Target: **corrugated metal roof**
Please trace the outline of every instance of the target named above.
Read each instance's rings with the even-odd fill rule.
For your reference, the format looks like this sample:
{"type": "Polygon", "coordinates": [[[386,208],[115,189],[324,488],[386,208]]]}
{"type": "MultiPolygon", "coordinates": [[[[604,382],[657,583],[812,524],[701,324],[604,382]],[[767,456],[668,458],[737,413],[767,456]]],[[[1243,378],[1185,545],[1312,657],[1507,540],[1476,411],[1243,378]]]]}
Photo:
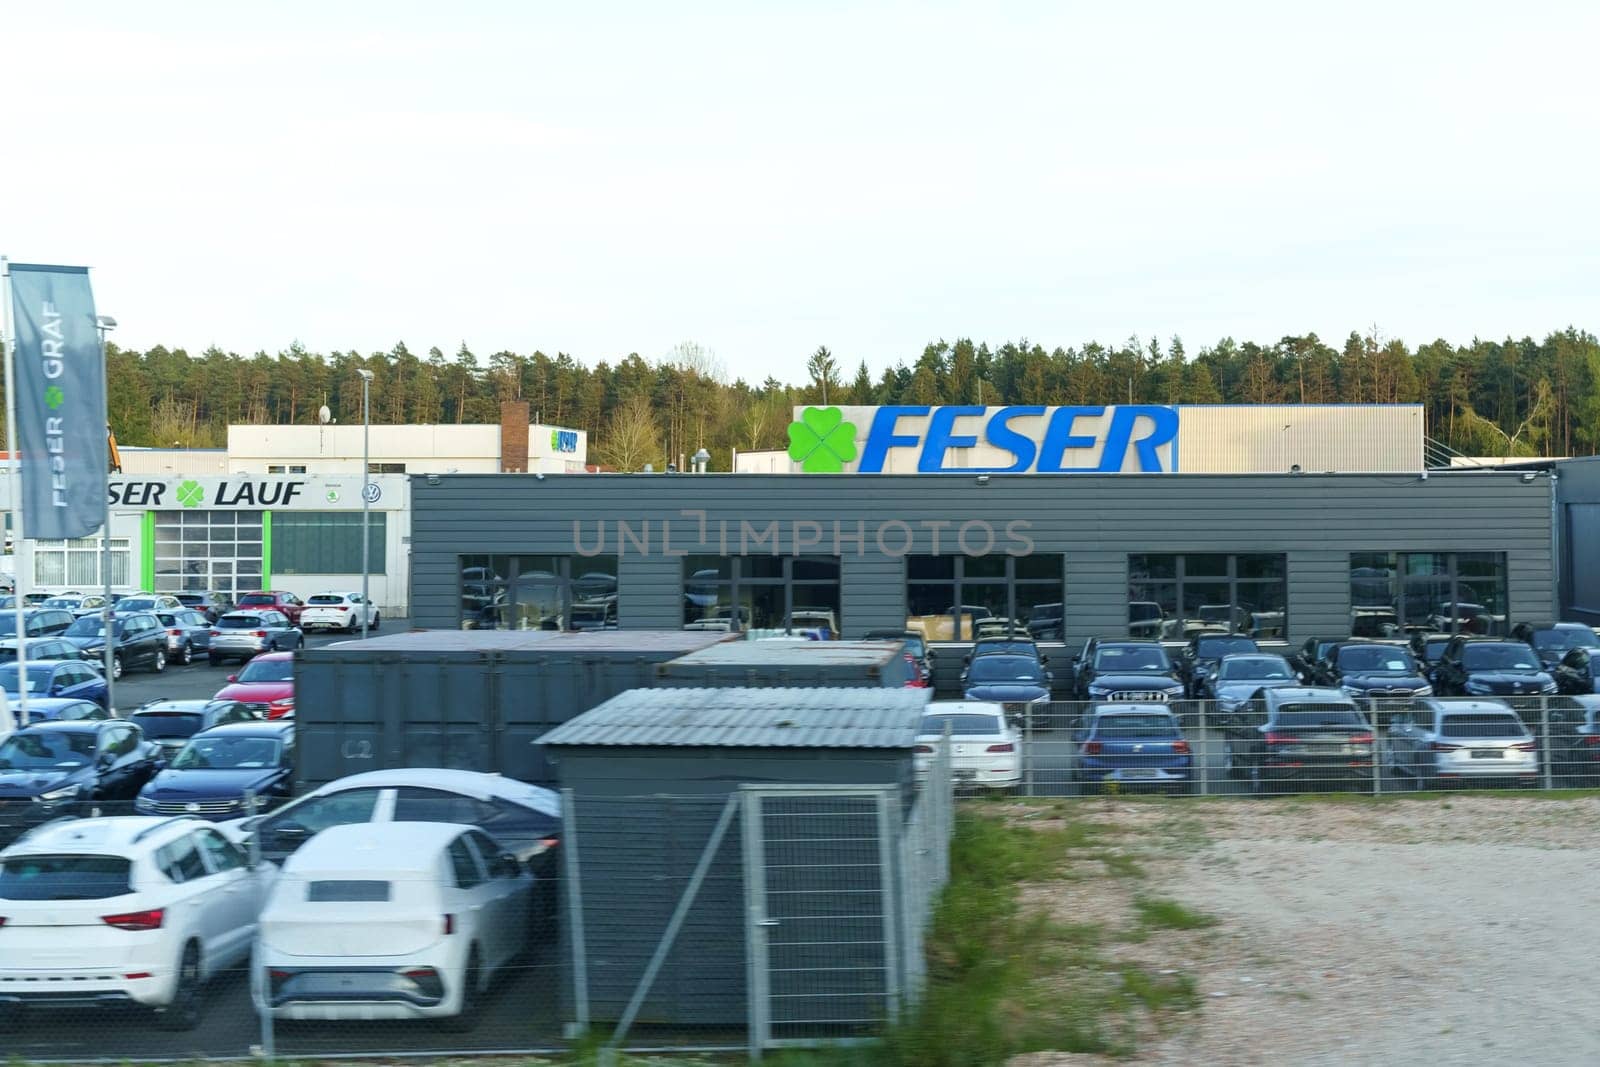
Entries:
{"type": "Polygon", "coordinates": [[[422,630],[371,637],[364,642],[358,638],[319,646],[310,652],[336,650],[342,657],[352,652],[392,653],[397,652],[440,652],[471,653],[525,651],[560,654],[575,653],[643,653],[660,652],[679,654],[694,652],[722,642],[734,642],[738,636],[720,632],[701,632],[674,630],[606,630],[571,632],[532,630],[422,630]]]}
{"type": "Polygon", "coordinates": [[[739,688],[705,689],[632,689],[594,708],[543,736],[543,745],[574,746],[910,749],[914,744],[930,692],[925,689],[860,688],[739,688]]]}
{"type": "Polygon", "coordinates": [[[894,641],[849,641],[737,640],[714,645],[683,656],[662,666],[668,670],[680,665],[687,667],[711,666],[726,667],[831,667],[844,665],[881,666],[892,661],[902,650],[902,644],[894,641]]]}

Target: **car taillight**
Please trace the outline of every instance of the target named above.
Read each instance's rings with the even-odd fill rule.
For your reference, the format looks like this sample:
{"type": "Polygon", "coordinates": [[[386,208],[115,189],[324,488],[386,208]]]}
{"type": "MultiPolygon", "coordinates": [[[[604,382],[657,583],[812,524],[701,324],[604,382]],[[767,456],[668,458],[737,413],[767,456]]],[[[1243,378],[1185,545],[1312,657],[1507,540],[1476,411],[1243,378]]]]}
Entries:
{"type": "Polygon", "coordinates": [[[1301,739],[1298,736],[1273,733],[1266,733],[1264,740],[1265,744],[1271,745],[1290,744],[1294,744],[1299,743],[1301,739]]]}
{"type": "Polygon", "coordinates": [[[7,918],[3,916],[0,916],[0,927],[4,927],[7,921],[7,918]]]}
{"type": "Polygon", "coordinates": [[[540,840],[530,852],[530,858],[541,855],[553,848],[559,846],[559,838],[547,837],[540,840]]]}
{"type": "Polygon", "coordinates": [[[266,632],[263,630],[259,630],[257,631],[253,631],[253,636],[259,638],[263,638],[267,636],[266,632]]]}
{"type": "Polygon", "coordinates": [[[935,750],[932,746],[919,744],[914,746],[914,752],[921,754],[932,754],[935,750]]]}
{"type": "Polygon", "coordinates": [[[1082,747],[1083,754],[1088,755],[1097,755],[1101,754],[1103,747],[1100,741],[1092,740],[1084,743],[1082,747]]]}
{"type": "Polygon", "coordinates": [[[1176,754],[1190,754],[1190,747],[1186,740],[1179,739],[1172,743],[1172,751],[1176,754]]]}
{"type": "Polygon", "coordinates": [[[177,629],[170,629],[167,631],[170,636],[178,637],[176,636],[182,636],[182,631],[177,629]]]}
{"type": "Polygon", "coordinates": [[[1587,735],[1582,737],[1580,743],[1587,746],[1600,746],[1600,735],[1587,735]]]}
{"type": "Polygon", "coordinates": [[[1372,744],[1374,741],[1374,735],[1370,733],[1352,735],[1349,739],[1349,743],[1358,744],[1372,744]]]}
{"type": "Polygon", "coordinates": [[[144,931],[160,929],[164,921],[165,909],[151,909],[142,911],[103,916],[101,921],[114,928],[130,931],[144,931]]]}
{"type": "Polygon", "coordinates": [[[426,967],[422,968],[413,968],[405,970],[401,972],[402,976],[412,980],[422,980],[437,976],[437,972],[432,967],[426,967]]]}
{"type": "Polygon", "coordinates": [[[455,931],[455,918],[453,914],[445,914],[443,917],[443,934],[448,935],[453,935],[455,931]]]}
{"type": "Polygon", "coordinates": [[[1015,751],[1015,747],[1013,743],[1007,742],[1005,743],[993,744],[987,747],[986,752],[991,753],[1010,753],[1015,751]]]}
{"type": "Polygon", "coordinates": [[[1537,742],[1530,741],[1528,742],[1522,742],[1514,743],[1511,747],[1516,750],[1526,752],[1533,752],[1537,751],[1537,742]]]}
{"type": "Polygon", "coordinates": [[[221,631],[217,629],[211,629],[209,632],[211,637],[217,637],[221,636],[221,631]]]}
{"type": "Polygon", "coordinates": [[[1436,752],[1450,752],[1457,751],[1463,746],[1438,741],[1434,741],[1429,746],[1430,750],[1436,752]]]}

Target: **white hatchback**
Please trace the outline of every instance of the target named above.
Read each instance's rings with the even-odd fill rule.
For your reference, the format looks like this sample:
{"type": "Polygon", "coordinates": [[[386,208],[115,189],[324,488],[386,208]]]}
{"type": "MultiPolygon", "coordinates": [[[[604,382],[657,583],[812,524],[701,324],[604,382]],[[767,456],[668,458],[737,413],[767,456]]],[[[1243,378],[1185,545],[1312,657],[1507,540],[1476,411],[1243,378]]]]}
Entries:
{"type": "Polygon", "coordinates": [[[1021,780],[1021,734],[1008,723],[1003,705],[998,703],[977,701],[930,702],[923,717],[914,752],[918,773],[925,773],[933,760],[937,745],[949,731],[952,775],[956,787],[1015,790],[1021,780]]]}
{"type": "Polygon", "coordinates": [[[324,592],[308,596],[300,618],[300,626],[303,631],[322,630],[342,630],[353,633],[361,630],[363,613],[369,630],[378,629],[381,619],[380,614],[370,602],[364,604],[360,592],[324,592]]]}
{"type": "Polygon", "coordinates": [[[433,1018],[449,1029],[468,1029],[474,1024],[487,987],[527,946],[533,880],[526,868],[479,829],[456,824],[411,822],[342,824],[320,832],[290,857],[261,917],[260,938],[250,976],[256,1007],[287,1019],[334,1020],[433,1018]]]}
{"type": "Polygon", "coordinates": [[[176,1030],[192,1028],[198,1020],[204,984],[213,975],[248,958],[254,937],[258,913],[276,872],[270,863],[252,869],[243,850],[198,818],[114,817],[55,822],[40,827],[0,853],[0,1028],[18,1026],[26,1011],[38,1008],[133,1004],[157,1009],[157,1025],[176,1030]]]}

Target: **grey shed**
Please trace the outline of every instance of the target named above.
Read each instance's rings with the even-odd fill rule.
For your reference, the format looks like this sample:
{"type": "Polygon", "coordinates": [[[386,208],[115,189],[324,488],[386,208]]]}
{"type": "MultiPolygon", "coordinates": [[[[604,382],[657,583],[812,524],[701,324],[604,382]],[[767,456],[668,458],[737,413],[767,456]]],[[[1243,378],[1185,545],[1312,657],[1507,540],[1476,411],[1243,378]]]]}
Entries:
{"type": "Polygon", "coordinates": [[[913,668],[907,661],[903,642],[896,641],[743,640],[714,645],[665,662],[657,668],[658,684],[665,686],[706,687],[735,686],[824,687],[901,687],[912,680],[913,668]]]}
{"type": "MultiPolygon", "coordinates": [[[[802,946],[828,942],[826,969],[813,947],[774,948],[772,1001],[798,1018],[814,1019],[872,1001],[892,964],[884,958],[886,896],[899,874],[881,867],[880,856],[897,853],[898,825],[884,834],[877,800],[861,795],[805,795],[804,786],[860,786],[891,796],[896,819],[908,811],[915,785],[913,750],[929,694],[925,689],[842,689],[641,689],[621,694],[546,735],[544,742],[569,801],[564,816],[579,891],[564,911],[568,966],[572,967],[573,900],[580,900],[588,1009],[595,1022],[621,1017],[732,794],[749,785],[794,787],[794,795],[765,801],[759,831],[768,894],[806,901],[805,913],[785,917],[784,933],[802,946]],[[849,997],[806,995],[823,980],[854,990],[849,997]]],[[[747,1018],[745,846],[752,838],[740,809],[719,846],[686,923],[638,1015],[641,1025],[743,1027],[747,1018]]]]}

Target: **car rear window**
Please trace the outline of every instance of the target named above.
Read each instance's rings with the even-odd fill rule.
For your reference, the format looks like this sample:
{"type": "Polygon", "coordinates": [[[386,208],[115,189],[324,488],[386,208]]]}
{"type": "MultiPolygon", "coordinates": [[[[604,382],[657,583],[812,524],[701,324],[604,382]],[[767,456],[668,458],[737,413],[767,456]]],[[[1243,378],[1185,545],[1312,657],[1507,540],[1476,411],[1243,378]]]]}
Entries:
{"type": "Polygon", "coordinates": [[[145,736],[152,739],[173,738],[188,738],[199,730],[203,717],[197,713],[171,711],[136,713],[130,718],[140,726],[145,736]]]}
{"type": "Polygon", "coordinates": [[[1462,653],[1462,664],[1468,670],[1504,670],[1531,671],[1540,669],[1538,659],[1529,646],[1521,643],[1466,645],[1462,653]]]}
{"type": "Polygon", "coordinates": [[[238,602],[240,606],[263,606],[272,605],[276,602],[271,595],[257,594],[243,596],[238,602]]]}
{"type": "Polygon", "coordinates": [[[345,603],[343,596],[323,594],[325,595],[311,595],[306,602],[310,605],[321,606],[341,606],[345,603]]]}
{"type": "Polygon", "coordinates": [[[1204,658],[1219,658],[1224,655],[1258,651],[1258,646],[1254,639],[1246,637],[1221,637],[1219,638],[1202,638],[1197,645],[1197,655],[1204,658]]]}
{"type": "Polygon", "coordinates": [[[254,629],[262,626],[262,619],[258,616],[224,616],[218,622],[218,627],[222,629],[254,629]]]}
{"type": "Polygon", "coordinates": [[[129,859],[111,856],[62,854],[15,857],[0,861],[0,899],[19,900],[88,900],[121,896],[131,892],[129,859]]]}
{"type": "Polygon", "coordinates": [[[932,714],[923,716],[921,731],[923,735],[942,735],[948,725],[951,735],[1000,734],[1002,731],[1000,718],[995,715],[973,714],[932,714]]]}
{"type": "Polygon", "coordinates": [[[314,880],[307,883],[306,900],[310,902],[388,902],[391,898],[391,883],[387,881],[346,879],[342,880],[314,880]]]}
{"type": "Polygon", "coordinates": [[[1456,714],[1443,717],[1440,724],[1440,736],[1459,738],[1512,738],[1525,736],[1527,732],[1519,718],[1513,714],[1456,714]]]}
{"type": "Polygon", "coordinates": [[[1176,737],[1180,733],[1173,718],[1165,715],[1151,714],[1119,714],[1098,717],[1094,733],[1099,737],[1176,737]]]}
{"type": "Polygon", "coordinates": [[[1282,706],[1274,722],[1286,727],[1337,726],[1362,726],[1366,724],[1357,710],[1338,705],[1295,704],[1282,706]]]}

